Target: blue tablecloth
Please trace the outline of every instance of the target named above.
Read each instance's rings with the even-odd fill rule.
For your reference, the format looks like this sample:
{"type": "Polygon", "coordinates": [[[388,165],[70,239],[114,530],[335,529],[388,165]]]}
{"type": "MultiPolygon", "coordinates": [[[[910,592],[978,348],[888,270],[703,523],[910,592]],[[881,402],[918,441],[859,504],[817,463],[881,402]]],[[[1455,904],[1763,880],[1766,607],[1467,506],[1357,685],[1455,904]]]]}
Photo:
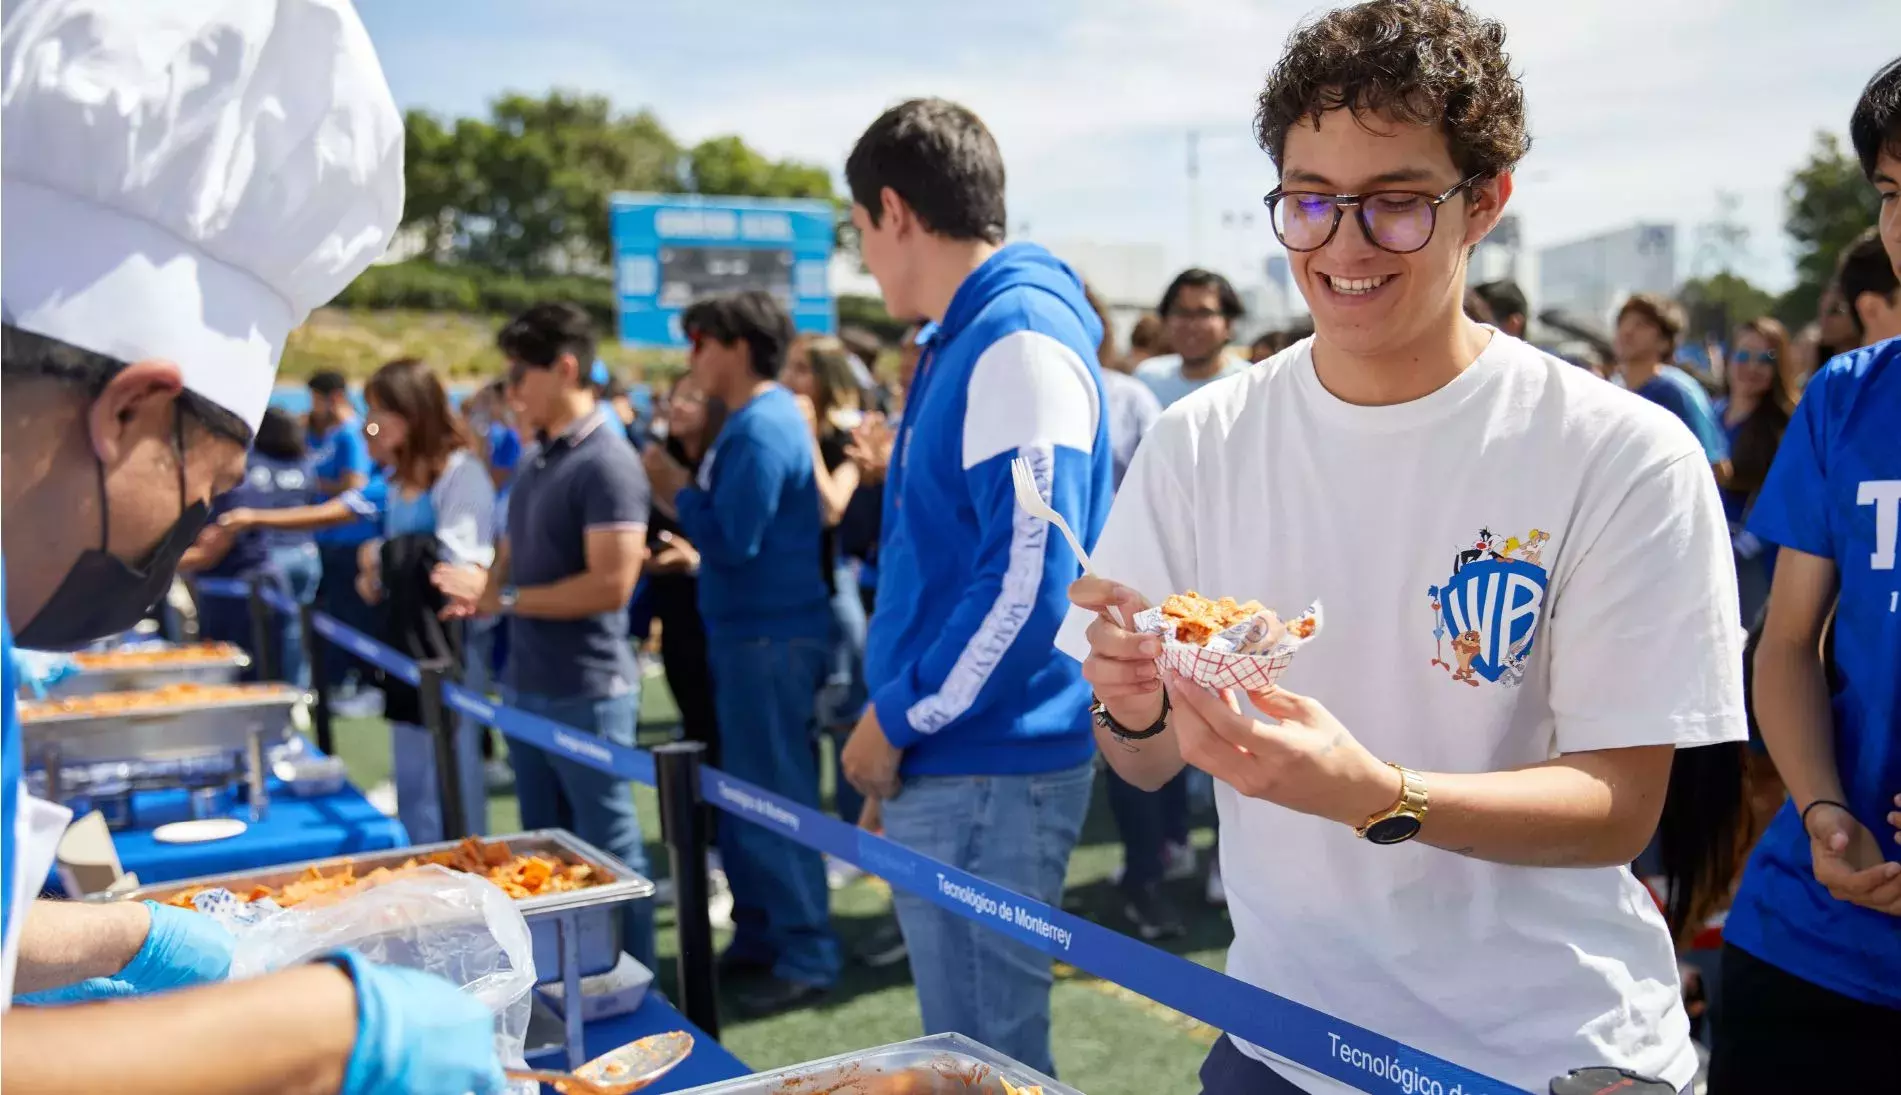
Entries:
{"type": "Polygon", "coordinates": [[[189,818],[187,795],[181,791],[143,792],[135,797],[134,810],[138,828],[112,834],[124,871],[137,874],[142,885],[403,846],[410,842],[400,823],[379,813],[355,788],[348,785],[332,795],[306,799],[293,798],[273,780],[267,816],[236,837],[199,844],[164,844],[153,839],[152,832],[160,824],[189,818]]]}
{"type": "MultiPolygon", "coordinates": [[[[652,1086],[642,1089],[642,1095],[677,1092],[749,1074],[753,1071],[713,1039],[691,1023],[657,992],[649,992],[639,1009],[629,1015],[594,1021],[585,1026],[585,1051],[589,1060],[641,1037],[682,1029],[693,1035],[695,1042],[690,1056],[652,1086]]],[[[535,1061],[542,1067],[561,1067],[561,1062],[535,1061]]]]}

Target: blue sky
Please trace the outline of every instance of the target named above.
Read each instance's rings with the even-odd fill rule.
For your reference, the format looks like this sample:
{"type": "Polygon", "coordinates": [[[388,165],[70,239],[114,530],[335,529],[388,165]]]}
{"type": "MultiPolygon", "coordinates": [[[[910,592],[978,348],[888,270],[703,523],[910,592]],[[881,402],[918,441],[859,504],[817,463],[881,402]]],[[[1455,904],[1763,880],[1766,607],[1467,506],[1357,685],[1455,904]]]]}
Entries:
{"type": "MultiPolygon", "coordinates": [[[[1188,260],[1190,194],[1184,166],[1187,131],[1201,131],[1201,261],[1235,272],[1254,271],[1275,244],[1260,217],[1249,230],[1221,227],[1223,211],[1254,211],[1275,177],[1248,134],[1253,96],[1293,25],[1327,6],[1275,0],[975,0],[866,3],[855,0],[646,0],[357,0],[399,103],[449,114],[478,114],[496,93],[567,88],[603,93],[627,110],[647,105],[685,142],[733,132],[771,154],[812,160],[839,172],[852,140],[884,106],[917,94],[942,94],[972,106],[997,134],[1009,168],[1011,223],[1037,237],[1164,245],[1175,263],[1188,260]]],[[[1687,233],[1714,210],[1717,189],[1736,192],[1751,239],[1745,272],[1774,289],[1791,277],[1781,223],[1781,188],[1820,127],[1842,132],[1860,86],[1901,47],[1901,1],[1880,0],[1481,0],[1473,6],[1507,24],[1510,51],[1525,80],[1535,148],[1521,167],[1514,206],[1536,246],[1642,220],[1675,221],[1687,233]]]]}

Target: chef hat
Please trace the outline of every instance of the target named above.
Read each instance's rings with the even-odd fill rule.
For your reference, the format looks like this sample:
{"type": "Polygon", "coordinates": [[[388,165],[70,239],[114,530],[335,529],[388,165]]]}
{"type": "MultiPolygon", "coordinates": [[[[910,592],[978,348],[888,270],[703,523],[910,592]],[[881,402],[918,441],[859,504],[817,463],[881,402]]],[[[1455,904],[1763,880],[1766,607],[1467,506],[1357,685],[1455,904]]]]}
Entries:
{"type": "Polygon", "coordinates": [[[158,358],[177,364],[187,387],[256,427],[263,417],[287,334],[386,250],[403,205],[403,126],[367,33],[347,0],[9,0],[0,41],[0,209],[5,219],[0,296],[7,323],[127,362],[158,358]]]}

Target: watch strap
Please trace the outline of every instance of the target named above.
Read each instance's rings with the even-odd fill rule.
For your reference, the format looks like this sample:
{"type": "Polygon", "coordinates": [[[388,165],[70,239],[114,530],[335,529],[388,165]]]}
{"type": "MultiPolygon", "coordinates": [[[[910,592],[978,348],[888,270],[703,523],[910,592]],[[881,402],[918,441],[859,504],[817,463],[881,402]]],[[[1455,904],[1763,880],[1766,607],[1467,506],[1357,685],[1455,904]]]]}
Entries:
{"type": "Polygon", "coordinates": [[[1419,773],[1395,763],[1388,762],[1390,766],[1400,774],[1402,781],[1401,791],[1394,805],[1367,818],[1355,831],[1357,836],[1364,839],[1372,828],[1380,822],[1396,817],[1408,817],[1422,822],[1428,810],[1428,795],[1424,779],[1419,773]]]}

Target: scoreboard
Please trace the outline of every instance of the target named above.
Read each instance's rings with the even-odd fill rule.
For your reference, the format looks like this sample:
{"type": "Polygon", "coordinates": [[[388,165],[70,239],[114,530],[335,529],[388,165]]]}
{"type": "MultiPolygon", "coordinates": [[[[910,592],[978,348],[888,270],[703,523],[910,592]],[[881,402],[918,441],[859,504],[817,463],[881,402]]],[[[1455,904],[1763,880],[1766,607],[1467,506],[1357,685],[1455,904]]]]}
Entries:
{"type": "Polygon", "coordinates": [[[708,294],[761,289],[780,299],[801,332],[835,333],[836,315],[828,277],[837,217],[833,206],[824,201],[623,193],[612,196],[610,210],[621,342],[634,345],[684,348],[686,344],[678,317],[689,303],[708,294]]]}

